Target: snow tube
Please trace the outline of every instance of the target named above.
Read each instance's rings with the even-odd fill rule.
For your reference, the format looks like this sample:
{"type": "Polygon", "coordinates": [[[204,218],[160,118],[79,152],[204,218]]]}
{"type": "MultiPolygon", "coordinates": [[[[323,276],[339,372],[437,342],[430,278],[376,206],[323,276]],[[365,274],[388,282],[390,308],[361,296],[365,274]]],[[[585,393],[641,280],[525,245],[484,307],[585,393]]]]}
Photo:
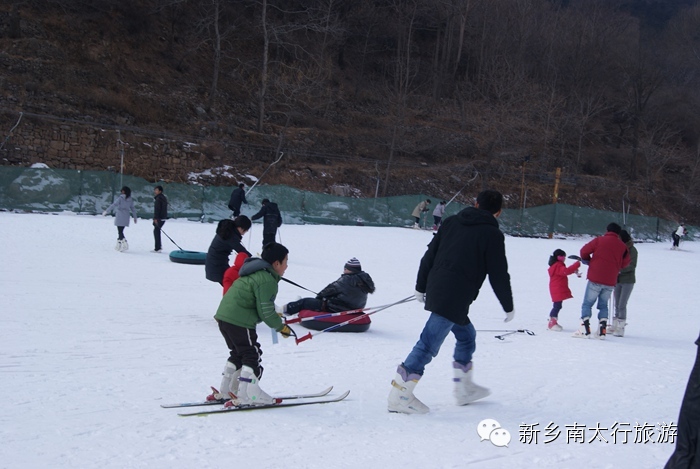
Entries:
{"type": "Polygon", "coordinates": [[[190,251],[180,250],[175,250],[170,253],[169,257],[172,262],[184,264],[201,265],[205,265],[206,256],[205,252],[190,251]]]}
{"type": "MultiPolygon", "coordinates": [[[[352,313],[354,314],[341,315],[311,320],[303,321],[299,324],[309,329],[320,331],[358,316],[364,316],[349,324],[337,328],[328,332],[364,332],[369,329],[371,322],[370,317],[363,313],[352,313]]],[[[297,314],[301,318],[313,317],[325,313],[309,310],[302,310],[297,314]]]]}

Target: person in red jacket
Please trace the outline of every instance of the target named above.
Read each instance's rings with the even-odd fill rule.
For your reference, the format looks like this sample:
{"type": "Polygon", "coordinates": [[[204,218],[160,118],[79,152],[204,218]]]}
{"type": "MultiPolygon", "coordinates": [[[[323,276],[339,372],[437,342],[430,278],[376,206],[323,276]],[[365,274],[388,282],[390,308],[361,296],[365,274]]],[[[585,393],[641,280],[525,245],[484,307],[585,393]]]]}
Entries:
{"type": "Polygon", "coordinates": [[[592,313],[592,306],[597,302],[599,326],[594,332],[593,337],[598,338],[605,338],[608,316],[608,303],[617,281],[618,273],[630,264],[631,258],[626,245],[621,240],[619,236],[622,229],[617,223],[610,223],[605,234],[594,239],[582,247],[580,251],[580,256],[584,264],[588,263],[587,277],[588,281],[582,304],[581,313],[582,327],[573,335],[576,337],[591,338],[590,320],[592,313]]]}
{"type": "Polygon", "coordinates": [[[237,254],[237,255],[232,266],[225,271],[224,276],[222,281],[223,289],[224,296],[231,286],[239,277],[239,271],[246,259],[250,257],[247,252],[241,252],[237,254]]]}
{"type": "Polygon", "coordinates": [[[558,315],[562,307],[563,301],[573,297],[568,285],[568,276],[576,272],[579,277],[578,269],[581,264],[578,260],[568,268],[565,264],[566,254],[562,249],[556,249],[550,257],[548,273],[550,278],[549,287],[551,297],[553,304],[552,310],[550,312],[548,324],[548,330],[560,332],[562,328],[558,323],[558,315]]]}

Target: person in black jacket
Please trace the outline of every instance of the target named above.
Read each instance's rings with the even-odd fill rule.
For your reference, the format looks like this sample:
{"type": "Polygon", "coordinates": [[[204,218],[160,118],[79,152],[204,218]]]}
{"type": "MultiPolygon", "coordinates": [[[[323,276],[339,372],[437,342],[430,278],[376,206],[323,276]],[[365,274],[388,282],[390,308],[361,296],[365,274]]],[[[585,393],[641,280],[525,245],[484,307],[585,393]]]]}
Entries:
{"type": "Polygon", "coordinates": [[[695,469],[700,468],[700,454],[699,450],[700,440],[700,335],[695,343],[698,347],[695,362],[690,374],[682,402],[678,421],[676,446],[675,450],[667,462],[664,469],[695,469]]]}
{"type": "Polygon", "coordinates": [[[388,400],[388,410],[392,412],[411,413],[427,413],[430,409],[414,396],[413,390],[424,372],[425,366],[437,355],[446,336],[452,331],[456,339],[453,361],[455,387],[454,392],[458,405],[464,405],[490,395],[489,390],[473,383],[472,356],[475,350],[476,331],[469,318],[469,308],[476,298],[487,274],[491,285],[506,314],[505,323],[513,319],[514,313],[512,294],[505,251],[504,236],[499,227],[497,219],[501,212],[503,197],[498,191],[487,190],[478,194],[475,206],[464,209],[456,215],[446,219],[431,241],[421,261],[417,277],[415,297],[430,313],[419,340],[409,355],[398,368],[388,400]]]}
{"type": "Polygon", "coordinates": [[[365,307],[368,295],[375,292],[375,285],[370,275],[363,271],[358,259],[352,257],[344,266],[343,273],[340,278],[328,285],[313,298],[304,298],[283,306],[282,312],[287,315],[297,314],[302,310],[309,310],[323,312],[340,312],[360,309],[365,307]]]}
{"type": "Polygon", "coordinates": [[[275,242],[277,230],[282,225],[282,217],[277,204],[266,198],[262,200],[262,206],[260,211],[251,217],[252,220],[256,220],[263,217],[263,239],[262,243],[263,247],[270,243],[275,242]]]}
{"type": "Polygon", "coordinates": [[[240,183],[237,188],[232,191],[228,205],[228,208],[233,211],[232,218],[234,219],[240,215],[240,209],[242,203],[248,204],[248,203],[245,197],[244,184],[240,183]]]}
{"type": "Polygon", "coordinates": [[[234,220],[225,219],[220,221],[217,226],[216,234],[208,250],[205,260],[205,274],[207,279],[214,282],[217,282],[223,286],[223,278],[226,271],[229,267],[229,257],[232,251],[247,253],[252,258],[252,254],[245,249],[241,243],[242,237],[251,228],[251,222],[249,218],[243,215],[238,217],[234,220]]]}
{"type": "Polygon", "coordinates": [[[154,188],[154,217],[153,219],[155,247],[153,251],[157,253],[162,252],[161,234],[161,230],[168,216],[167,211],[168,205],[168,201],[166,197],[163,193],[163,187],[159,185],[154,188]]]}

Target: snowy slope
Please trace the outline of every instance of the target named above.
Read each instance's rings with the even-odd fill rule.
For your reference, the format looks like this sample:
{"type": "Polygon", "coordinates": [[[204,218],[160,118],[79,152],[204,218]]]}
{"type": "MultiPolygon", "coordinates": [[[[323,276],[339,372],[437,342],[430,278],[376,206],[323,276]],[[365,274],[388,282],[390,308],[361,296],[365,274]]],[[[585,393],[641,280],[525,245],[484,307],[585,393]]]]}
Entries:
{"type": "MultiPolygon", "coordinates": [[[[212,317],[220,299],[220,286],[205,280],[203,267],[170,263],[167,254],[152,254],[152,225],[145,219],[125,230],[132,250],[122,254],[113,250],[117,233],[111,217],[0,213],[0,290],[0,467],[161,468],[293,468],[465,467],[496,468],[662,467],[675,445],[658,440],[661,425],[675,422],[697,347],[693,344],[699,330],[696,246],[684,245],[685,251],[670,251],[670,243],[638,245],[637,284],[629,304],[627,336],[600,341],[573,339],[586,278],[569,277],[574,299],[566,301],[560,317],[565,332],[555,333],[544,330],[549,309],[547,258],[556,247],[575,254],[586,240],[506,239],[516,310],[515,321],[503,324],[504,314],[486,281],[470,315],[479,333],[475,358],[476,382],[492,389],[492,396],[464,408],[453,405],[451,357],[454,340],[448,339],[415,391],[431,409],[430,414],[409,416],[387,413],[386,400],[396,366],[405,358],[417,339],[427,314],[416,301],[374,314],[371,330],[362,334],[326,333],[298,345],[283,339],[274,346],[268,329],[259,326],[265,371],[262,385],[270,393],[315,391],[334,384],[334,394],[350,389],[350,396],[342,403],[191,418],[177,418],[178,409],[162,409],[159,404],[200,399],[218,382],[228,352],[212,317]],[[476,428],[483,419],[494,419],[513,436],[507,448],[480,439],[476,428]],[[636,442],[635,424],[653,426],[652,442],[636,442]],[[501,342],[490,330],[531,329],[536,335],[513,334],[501,342]],[[583,425],[585,442],[567,441],[567,426],[583,425]],[[611,428],[630,428],[629,443],[613,442],[611,428]],[[540,430],[537,443],[519,441],[528,426],[540,430]],[[551,422],[562,434],[546,444],[545,428],[551,422]],[[607,443],[594,438],[593,427],[599,427],[607,443]]],[[[378,290],[370,299],[369,306],[390,303],[412,294],[417,267],[431,234],[417,229],[286,225],[281,228],[282,241],[291,251],[286,277],[316,292],[340,275],[344,262],[355,255],[374,279],[378,290]]],[[[206,252],[216,226],[169,219],[163,229],[184,249],[206,252]]],[[[291,301],[308,293],[282,282],[278,302],[291,301]]],[[[252,252],[259,252],[262,228],[257,223],[244,241],[252,252]]],[[[176,248],[164,237],[166,249],[176,248]]]]}

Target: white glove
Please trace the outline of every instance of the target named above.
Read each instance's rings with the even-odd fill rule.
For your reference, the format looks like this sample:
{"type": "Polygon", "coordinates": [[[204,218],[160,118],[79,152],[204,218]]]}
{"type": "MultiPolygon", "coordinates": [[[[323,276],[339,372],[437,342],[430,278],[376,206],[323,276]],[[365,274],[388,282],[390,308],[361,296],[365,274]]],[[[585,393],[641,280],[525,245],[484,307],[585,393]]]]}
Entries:
{"type": "Polygon", "coordinates": [[[420,292],[416,290],[414,295],[416,300],[420,303],[425,303],[425,293],[420,292]]]}
{"type": "Polygon", "coordinates": [[[106,216],[107,215],[107,211],[103,211],[102,214],[102,216],[106,216]]]}
{"type": "Polygon", "coordinates": [[[505,323],[512,321],[515,315],[515,311],[513,310],[510,312],[506,312],[506,317],[504,320],[505,323]]]}

